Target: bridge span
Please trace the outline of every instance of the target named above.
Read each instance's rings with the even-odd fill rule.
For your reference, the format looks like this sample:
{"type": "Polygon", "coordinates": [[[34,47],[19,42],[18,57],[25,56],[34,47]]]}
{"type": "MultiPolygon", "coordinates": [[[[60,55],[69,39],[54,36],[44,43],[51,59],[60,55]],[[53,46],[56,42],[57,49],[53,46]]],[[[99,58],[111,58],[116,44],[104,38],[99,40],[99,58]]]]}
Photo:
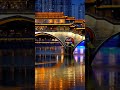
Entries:
{"type": "Polygon", "coordinates": [[[57,38],[62,44],[62,46],[63,44],[65,48],[66,46],[66,45],[65,41],[67,37],[70,37],[74,39],[74,47],[76,47],[81,41],[85,40],[85,36],[83,35],[76,34],[72,32],[67,32],[63,31],[65,32],[35,32],[35,36],[37,36],[45,34],[51,35],[57,38]]]}

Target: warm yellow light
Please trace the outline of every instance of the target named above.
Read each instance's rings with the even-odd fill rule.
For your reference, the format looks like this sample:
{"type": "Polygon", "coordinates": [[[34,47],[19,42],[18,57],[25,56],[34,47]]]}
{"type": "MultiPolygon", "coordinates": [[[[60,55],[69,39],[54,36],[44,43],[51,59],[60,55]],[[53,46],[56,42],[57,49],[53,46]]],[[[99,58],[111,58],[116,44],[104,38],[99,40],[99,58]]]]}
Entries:
{"type": "Polygon", "coordinates": [[[60,19],[60,23],[65,23],[65,20],[64,19],[60,19]]]}
{"type": "Polygon", "coordinates": [[[53,20],[51,19],[49,19],[49,23],[53,23],[53,20]]]}
{"type": "Polygon", "coordinates": [[[54,22],[54,24],[58,24],[58,19],[55,19],[54,22]]]}

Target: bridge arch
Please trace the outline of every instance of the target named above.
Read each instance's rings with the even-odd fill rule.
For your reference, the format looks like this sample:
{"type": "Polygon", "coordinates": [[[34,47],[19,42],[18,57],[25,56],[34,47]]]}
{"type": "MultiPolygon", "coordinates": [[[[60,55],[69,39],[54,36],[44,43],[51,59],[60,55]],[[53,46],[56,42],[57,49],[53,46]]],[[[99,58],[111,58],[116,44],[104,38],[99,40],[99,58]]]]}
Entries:
{"type": "Polygon", "coordinates": [[[58,40],[63,47],[65,48],[66,46],[60,39],[50,34],[46,33],[36,33],[35,36],[35,38],[41,35],[44,35],[49,36],[58,40]]]}
{"type": "MultiPolygon", "coordinates": [[[[108,52],[109,54],[109,52],[113,55],[114,53],[117,54],[116,52],[120,53],[117,51],[120,51],[119,49],[120,47],[120,32],[119,32],[115,34],[109,37],[109,38],[102,42],[102,44],[100,44],[98,48],[97,48],[95,52],[92,61],[93,59],[92,65],[102,64],[103,62],[101,61],[105,59],[101,57],[103,56],[101,55],[103,55],[104,58],[105,56],[105,55],[109,58],[107,55],[108,52]],[[103,51],[101,50],[106,49],[103,51]],[[105,54],[106,55],[103,54],[104,52],[105,54]]],[[[113,59],[114,61],[113,63],[115,64],[114,62],[115,62],[119,63],[120,65],[120,61],[116,60],[114,56],[112,56],[111,56],[110,60],[113,59]]],[[[107,60],[105,63],[105,64],[109,64],[107,60]]],[[[117,57],[118,58],[120,58],[119,54],[117,57]]],[[[112,65],[111,63],[110,65],[112,65]]]]}
{"type": "Polygon", "coordinates": [[[0,21],[0,25],[10,22],[15,21],[24,21],[33,22],[34,24],[34,19],[29,17],[18,15],[14,15],[16,16],[3,17],[5,18],[0,19],[1,23],[0,21]]]}
{"type": "Polygon", "coordinates": [[[20,37],[22,37],[27,38],[25,37],[29,38],[27,37],[32,38],[34,38],[34,31],[35,33],[34,28],[34,19],[22,16],[16,15],[17,16],[12,16],[0,19],[0,37],[12,37],[10,38],[17,37],[15,38],[20,37]]]}
{"type": "Polygon", "coordinates": [[[85,54],[84,49],[85,51],[85,40],[82,41],[75,46],[73,52],[73,54],[85,54]],[[82,52],[78,52],[77,50],[79,50],[82,49],[82,52]]]}

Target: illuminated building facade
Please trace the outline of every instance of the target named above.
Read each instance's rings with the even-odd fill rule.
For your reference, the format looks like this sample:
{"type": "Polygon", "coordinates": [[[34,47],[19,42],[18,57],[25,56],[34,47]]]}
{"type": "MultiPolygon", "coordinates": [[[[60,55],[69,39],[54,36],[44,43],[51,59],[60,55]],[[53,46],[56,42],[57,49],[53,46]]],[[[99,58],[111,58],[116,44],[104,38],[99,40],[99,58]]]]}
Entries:
{"type": "Polygon", "coordinates": [[[84,19],[85,17],[85,6],[84,2],[81,2],[78,6],[78,19],[84,19]]]}
{"type": "Polygon", "coordinates": [[[64,14],[68,16],[72,16],[72,1],[70,0],[36,0],[35,5],[35,11],[38,12],[64,12],[64,14]]]}
{"type": "Polygon", "coordinates": [[[42,31],[67,31],[78,30],[80,28],[85,28],[85,21],[83,20],[75,20],[75,18],[73,17],[64,16],[64,13],[62,12],[37,12],[35,15],[35,28],[36,32],[39,31],[37,32],[42,31]]]}

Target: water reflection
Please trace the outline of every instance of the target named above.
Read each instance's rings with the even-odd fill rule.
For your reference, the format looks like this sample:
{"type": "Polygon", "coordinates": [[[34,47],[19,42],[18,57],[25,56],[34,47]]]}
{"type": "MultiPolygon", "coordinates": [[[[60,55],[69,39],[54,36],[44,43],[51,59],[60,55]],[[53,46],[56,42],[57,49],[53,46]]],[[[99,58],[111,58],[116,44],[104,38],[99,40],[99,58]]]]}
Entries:
{"type": "Polygon", "coordinates": [[[100,65],[98,66],[102,65],[109,66],[107,65],[113,66],[114,65],[118,65],[118,63],[120,63],[119,57],[120,57],[119,51],[120,53],[120,48],[116,47],[113,47],[109,48],[103,47],[103,49],[102,47],[96,55],[93,62],[93,65],[100,65]]]}
{"type": "Polygon", "coordinates": [[[95,56],[94,61],[93,59],[92,66],[93,66],[91,70],[88,69],[89,73],[88,71],[88,77],[90,77],[88,81],[89,82],[93,81],[92,82],[92,84],[87,85],[91,88],[90,86],[92,86],[92,89],[89,90],[120,90],[120,71],[119,67],[120,63],[120,53],[119,55],[120,49],[120,33],[119,33],[115,35],[114,35],[107,40],[105,41],[107,42],[103,43],[96,53],[95,56]]]}
{"type": "Polygon", "coordinates": [[[95,69],[94,67],[93,72],[94,70],[95,79],[99,87],[99,90],[120,90],[120,72],[119,68],[115,68],[111,67],[113,68],[104,68],[106,69],[101,68],[97,68],[95,69]]]}
{"type": "Polygon", "coordinates": [[[55,53],[48,50],[50,50],[49,47],[42,47],[42,50],[46,50],[46,53],[41,51],[41,46],[39,49],[37,46],[36,51],[36,60],[35,77],[35,86],[36,90],[85,90],[85,65],[78,61],[83,61],[84,61],[84,57],[79,58],[79,55],[76,55],[78,62],[77,63],[73,56],[74,55],[68,55],[62,54],[63,48],[61,46],[58,46],[54,47],[51,48],[59,50],[55,53]],[[48,53],[49,52],[51,53],[48,53]]]}
{"type": "Polygon", "coordinates": [[[33,55],[34,51],[34,48],[30,49],[20,48],[15,48],[11,49],[1,49],[0,52],[0,66],[34,66],[34,60],[35,56],[33,55]]]}
{"type": "Polygon", "coordinates": [[[97,53],[96,51],[95,59],[94,57],[93,64],[95,66],[102,66],[100,65],[105,66],[119,66],[120,62],[120,58],[119,60],[120,57],[120,53],[119,55],[120,49],[120,33],[118,33],[112,36],[102,44],[100,48],[99,48],[97,53]]]}
{"type": "Polygon", "coordinates": [[[10,66],[12,67],[0,67],[0,90],[27,90],[34,89],[34,67],[14,67],[10,66]]]}
{"type": "Polygon", "coordinates": [[[34,76],[35,72],[34,67],[34,57],[35,59],[33,52],[34,54],[34,48],[28,48],[30,49],[22,48],[11,48],[13,49],[9,48],[10,49],[3,48],[5,49],[0,49],[0,90],[34,90],[34,76]]]}

